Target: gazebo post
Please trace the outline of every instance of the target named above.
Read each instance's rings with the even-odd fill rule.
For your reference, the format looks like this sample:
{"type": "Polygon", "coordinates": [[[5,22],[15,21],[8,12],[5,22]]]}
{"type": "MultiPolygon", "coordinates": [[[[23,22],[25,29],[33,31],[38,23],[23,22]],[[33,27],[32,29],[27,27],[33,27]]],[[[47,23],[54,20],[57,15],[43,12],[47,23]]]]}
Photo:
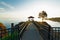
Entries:
{"type": "Polygon", "coordinates": [[[30,21],[30,18],[28,18],[28,21],[30,21]]]}

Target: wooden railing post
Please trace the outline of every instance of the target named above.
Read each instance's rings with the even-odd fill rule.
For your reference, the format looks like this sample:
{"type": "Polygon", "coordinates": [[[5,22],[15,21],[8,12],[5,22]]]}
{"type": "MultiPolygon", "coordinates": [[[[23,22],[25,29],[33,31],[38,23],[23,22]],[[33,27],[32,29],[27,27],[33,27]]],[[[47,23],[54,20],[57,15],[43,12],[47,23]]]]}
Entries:
{"type": "Polygon", "coordinates": [[[11,23],[11,28],[14,28],[14,23],[11,23]]]}
{"type": "Polygon", "coordinates": [[[11,40],[12,40],[12,35],[14,32],[14,23],[11,23],[11,40]]]}
{"type": "Polygon", "coordinates": [[[48,37],[49,39],[47,40],[51,40],[50,39],[51,28],[50,25],[48,29],[49,29],[48,37]]]}
{"type": "Polygon", "coordinates": [[[0,40],[2,40],[2,30],[0,30],[0,40]]]}

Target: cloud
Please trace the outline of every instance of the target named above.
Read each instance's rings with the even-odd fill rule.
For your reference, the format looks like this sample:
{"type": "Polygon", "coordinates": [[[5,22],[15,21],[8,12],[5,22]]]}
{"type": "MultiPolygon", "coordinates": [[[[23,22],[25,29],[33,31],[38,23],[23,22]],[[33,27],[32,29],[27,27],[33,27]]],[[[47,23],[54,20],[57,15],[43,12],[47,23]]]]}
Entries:
{"type": "Polygon", "coordinates": [[[0,12],[5,12],[5,8],[0,8],[0,12]]]}
{"type": "Polygon", "coordinates": [[[7,3],[3,2],[1,2],[1,4],[8,7],[12,9],[14,9],[14,7],[7,3]]]}

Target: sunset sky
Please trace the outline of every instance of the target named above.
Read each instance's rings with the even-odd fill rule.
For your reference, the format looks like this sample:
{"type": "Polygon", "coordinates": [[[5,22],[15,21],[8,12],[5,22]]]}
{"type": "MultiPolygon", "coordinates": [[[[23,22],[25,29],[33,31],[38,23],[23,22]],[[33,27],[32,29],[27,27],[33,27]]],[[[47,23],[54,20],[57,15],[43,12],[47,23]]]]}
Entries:
{"type": "Polygon", "coordinates": [[[34,16],[36,21],[37,19],[38,21],[38,16],[39,12],[44,11],[42,10],[46,11],[46,12],[48,15],[48,17],[60,17],[60,0],[0,0],[0,19],[3,20],[8,20],[6,19],[11,20],[17,20],[22,21],[27,20],[27,17],[30,16],[34,16]]]}

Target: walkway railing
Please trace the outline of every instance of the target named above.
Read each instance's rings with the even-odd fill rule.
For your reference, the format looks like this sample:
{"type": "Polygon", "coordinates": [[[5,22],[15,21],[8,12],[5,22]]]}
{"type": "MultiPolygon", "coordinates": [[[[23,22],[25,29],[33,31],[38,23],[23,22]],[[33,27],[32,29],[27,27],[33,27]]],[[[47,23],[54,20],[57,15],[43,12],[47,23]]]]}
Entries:
{"type": "MultiPolygon", "coordinates": [[[[56,40],[60,40],[60,27],[52,27],[51,34],[52,32],[52,34],[55,39],[56,40]]],[[[53,38],[53,40],[54,40],[54,39],[53,38]]]]}

